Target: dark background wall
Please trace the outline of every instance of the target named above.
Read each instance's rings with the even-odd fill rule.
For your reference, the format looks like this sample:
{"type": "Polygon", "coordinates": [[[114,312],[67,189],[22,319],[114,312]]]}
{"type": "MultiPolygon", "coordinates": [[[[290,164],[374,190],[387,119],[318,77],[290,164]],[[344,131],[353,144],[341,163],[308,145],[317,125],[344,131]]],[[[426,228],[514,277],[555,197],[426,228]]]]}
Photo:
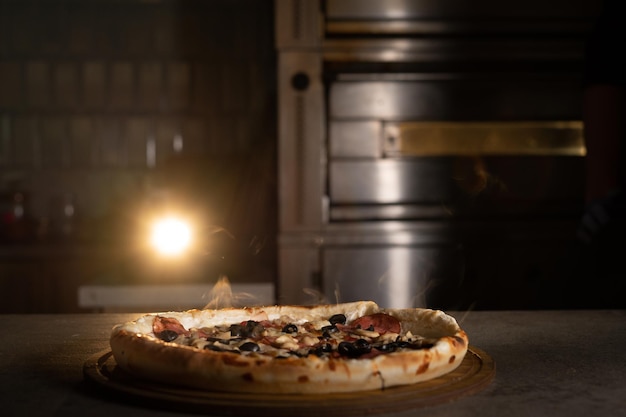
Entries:
{"type": "MultiPolygon", "coordinates": [[[[143,207],[165,199],[184,203],[204,216],[206,224],[227,229],[238,241],[231,239],[219,249],[221,255],[244,251],[255,241],[267,276],[243,272],[241,258],[232,255],[233,264],[198,274],[230,273],[237,280],[265,280],[272,272],[275,219],[275,56],[273,44],[273,9],[271,1],[235,0],[192,1],[92,0],[0,0],[0,189],[2,217],[0,287],[10,287],[19,282],[42,283],[57,288],[72,280],[79,282],[98,280],[103,276],[84,252],[101,254],[127,242],[143,207]],[[16,204],[26,210],[20,218],[13,216],[16,204]],[[72,268],[59,264],[65,258],[72,268]]],[[[120,271],[104,274],[112,279],[126,281],[133,279],[120,271]]],[[[24,304],[29,304],[33,290],[25,289],[24,304]]],[[[71,302],[75,289],[71,285],[65,297],[71,302]]],[[[54,304],[53,310],[73,309],[54,304]]],[[[23,307],[30,311],[46,309],[23,307]]]]}

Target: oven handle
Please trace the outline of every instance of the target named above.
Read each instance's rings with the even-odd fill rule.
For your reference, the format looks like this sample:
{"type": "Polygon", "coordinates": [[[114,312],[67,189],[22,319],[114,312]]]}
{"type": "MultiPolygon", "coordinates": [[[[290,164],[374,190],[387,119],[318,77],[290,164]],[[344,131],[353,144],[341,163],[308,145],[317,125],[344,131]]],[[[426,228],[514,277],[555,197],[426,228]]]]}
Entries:
{"type": "Polygon", "coordinates": [[[494,155],[567,156],[586,156],[586,150],[583,133],[582,121],[531,121],[509,122],[383,122],[383,156],[389,157],[454,156],[494,155]]]}

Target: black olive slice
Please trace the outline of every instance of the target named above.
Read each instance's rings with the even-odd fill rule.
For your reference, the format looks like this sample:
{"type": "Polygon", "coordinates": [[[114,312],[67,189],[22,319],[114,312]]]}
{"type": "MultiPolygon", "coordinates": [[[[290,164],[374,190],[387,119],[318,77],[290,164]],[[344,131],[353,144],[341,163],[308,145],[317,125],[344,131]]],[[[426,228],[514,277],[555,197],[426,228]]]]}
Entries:
{"type": "Polygon", "coordinates": [[[371,350],[371,343],[364,339],[358,339],[353,343],[355,348],[359,354],[365,354],[370,352],[371,350]]]}
{"type": "Polygon", "coordinates": [[[344,341],[344,342],[339,343],[338,347],[338,351],[341,355],[353,358],[360,356],[362,354],[359,350],[353,343],[344,341]]]}
{"type": "Polygon", "coordinates": [[[383,344],[382,344],[374,346],[374,348],[382,352],[393,352],[396,348],[396,346],[394,342],[391,343],[383,344]]]}
{"type": "Polygon", "coordinates": [[[298,327],[294,324],[288,324],[284,326],[281,331],[285,333],[291,334],[292,333],[297,333],[298,331],[298,327]]]}
{"type": "Polygon", "coordinates": [[[330,326],[325,326],[321,328],[322,332],[323,332],[327,331],[331,333],[335,333],[339,331],[335,325],[328,325],[330,326]]]}
{"type": "Polygon", "coordinates": [[[252,352],[258,352],[260,349],[259,345],[253,342],[246,342],[239,346],[239,350],[241,351],[252,352]]]}
{"type": "Polygon", "coordinates": [[[318,346],[311,350],[314,355],[322,357],[324,354],[332,352],[333,348],[331,344],[329,343],[323,343],[318,346]]]}
{"type": "Polygon", "coordinates": [[[246,337],[246,332],[245,327],[239,324],[232,324],[229,329],[230,332],[232,337],[246,337]]]}
{"type": "Polygon", "coordinates": [[[331,325],[341,324],[345,324],[346,322],[346,316],[343,314],[335,314],[329,318],[329,323],[330,321],[331,325]]]}
{"type": "Polygon", "coordinates": [[[167,329],[160,332],[155,335],[160,339],[166,342],[170,342],[174,340],[178,337],[178,333],[172,330],[167,329]]]}
{"type": "Polygon", "coordinates": [[[204,348],[205,350],[209,350],[219,352],[227,351],[224,349],[216,345],[212,344],[208,344],[204,346],[204,348]]]}

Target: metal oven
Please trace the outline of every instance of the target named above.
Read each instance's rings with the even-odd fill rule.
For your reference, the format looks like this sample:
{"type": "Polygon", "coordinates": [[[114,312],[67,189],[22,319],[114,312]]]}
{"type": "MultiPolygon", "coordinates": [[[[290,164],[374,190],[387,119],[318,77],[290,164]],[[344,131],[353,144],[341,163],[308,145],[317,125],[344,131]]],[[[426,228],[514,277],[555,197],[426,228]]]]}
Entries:
{"type": "Polygon", "coordinates": [[[548,1],[498,2],[490,0],[433,2],[424,0],[277,0],[275,25],[279,64],[279,269],[278,298],[281,303],[331,302],[372,299],[387,307],[490,308],[540,305],[539,293],[555,279],[561,252],[573,232],[582,204],[584,146],[580,116],[580,77],[585,38],[595,12],[593,2],[548,1]]]}

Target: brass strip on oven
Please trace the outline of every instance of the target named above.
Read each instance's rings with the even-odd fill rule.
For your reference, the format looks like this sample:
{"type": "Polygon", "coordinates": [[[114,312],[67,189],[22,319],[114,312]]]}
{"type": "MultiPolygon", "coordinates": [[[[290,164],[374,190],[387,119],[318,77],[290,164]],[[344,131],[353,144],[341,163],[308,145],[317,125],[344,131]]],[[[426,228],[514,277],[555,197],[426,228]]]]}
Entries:
{"type": "Polygon", "coordinates": [[[567,156],[586,156],[582,121],[524,121],[522,122],[384,122],[383,153],[385,157],[444,156],[500,155],[567,156]]]}

